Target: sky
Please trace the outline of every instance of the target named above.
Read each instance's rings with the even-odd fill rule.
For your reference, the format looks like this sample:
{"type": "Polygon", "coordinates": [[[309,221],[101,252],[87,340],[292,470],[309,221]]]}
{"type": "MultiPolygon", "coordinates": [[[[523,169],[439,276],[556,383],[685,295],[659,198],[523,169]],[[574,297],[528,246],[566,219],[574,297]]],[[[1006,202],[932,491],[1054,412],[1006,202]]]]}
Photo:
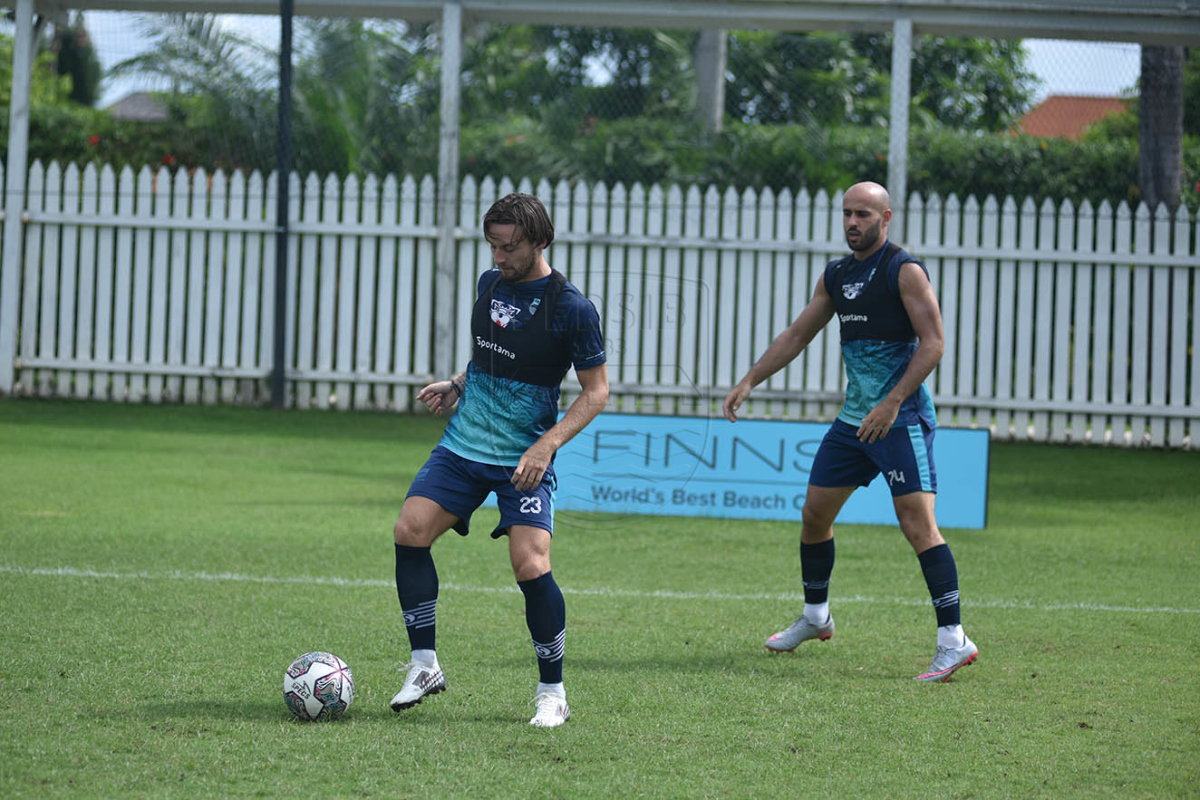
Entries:
{"type": "MultiPolygon", "coordinates": [[[[1023,42],[1029,55],[1028,65],[1041,82],[1036,95],[1036,102],[1054,94],[1111,96],[1121,94],[1135,85],[1140,71],[1140,48],[1137,44],[1102,42],[1080,42],[1063,40],[1027,39],[1023,42]]],[[[115,12],[86,12],[86,24],[93,37],[102,65],[105,69],[144,50],[149,45],[139,32],[136,14],[115,12]]],[[[277,17],[243,15],[225,15],[222,22],[231,28],[272,46],[277,46],[279,34],[277,17]]],[[[101,107],[109,105],[130,92],[148,88],[144,80],[127,79],[119,81],[106,81],[102,88],[101,107]]]]}

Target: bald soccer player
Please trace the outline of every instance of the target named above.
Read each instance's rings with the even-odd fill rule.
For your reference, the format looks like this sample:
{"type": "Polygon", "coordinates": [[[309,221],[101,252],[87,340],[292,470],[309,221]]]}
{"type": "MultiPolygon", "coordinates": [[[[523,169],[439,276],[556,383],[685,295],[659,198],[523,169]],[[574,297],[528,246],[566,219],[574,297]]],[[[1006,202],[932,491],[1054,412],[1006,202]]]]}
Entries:
{"type": "Polygon", "coordinates": [[[957,565],[937,526],[934,513],[937,479],[933,456],[936,416],[925,380],[944,354],[944,334],[938,302],[925,266],[887,238],[892,213],[886,188],[867,181],[847,189],[843,201],[843,229],[851,254],[829,264],[804,311],[772,344],[724,400],[724,414],[731,422],[754,388],[796,358],[836,313],[848,384],[844,404],[818,449],[812,468],[802,513],[800,560],[805,601],[802,614],[790,626],[767,639],[767,650],[787,653],[809,639],[828,640],[836,630],[829,609],[829,583],[834,561],[833,521],[854,490],[885,474],[900,527],[917,555],[937,617],[937,646],[930,668],[915,678],[920,681],[944,681],[977,658],[978,648],[965,634],[961,625],[957,565]]]}

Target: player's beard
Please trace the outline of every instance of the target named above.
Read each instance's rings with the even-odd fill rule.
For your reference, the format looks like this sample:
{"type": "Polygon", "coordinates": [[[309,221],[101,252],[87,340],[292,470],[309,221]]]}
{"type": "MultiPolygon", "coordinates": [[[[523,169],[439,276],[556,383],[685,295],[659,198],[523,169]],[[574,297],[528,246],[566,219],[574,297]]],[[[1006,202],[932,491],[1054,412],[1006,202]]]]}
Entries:
{"type": "Polygon", "coordinates": [[[510,261],[502,267],[497,266],[501,272],[501,278],[508,283],[518,283],[525,279],[532,272],[537,260],[537,256],[534,252],[526,262],[518,262],[510,261]]]}
{"type": "Polygon", "coordinates": [[[870,250],[881,238],[883,221],[881,217],[874,225],[866,229],[859,229],[859,236],[856,243],[850,240],[848,230],[846,238],[848,246],[854,251],[863,251],[870,250]]]}

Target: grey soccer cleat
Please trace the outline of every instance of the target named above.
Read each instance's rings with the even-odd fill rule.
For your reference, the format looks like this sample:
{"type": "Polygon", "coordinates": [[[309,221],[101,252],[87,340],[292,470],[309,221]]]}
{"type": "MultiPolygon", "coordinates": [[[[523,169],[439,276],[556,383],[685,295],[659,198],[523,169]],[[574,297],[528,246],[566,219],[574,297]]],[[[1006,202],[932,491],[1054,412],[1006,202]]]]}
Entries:
{"type": "Polygon", "coordinates": [[[810,622],[802,615],[786,629],[772,635],[766,642],[765,647],[771,652],[791,652],[801,643],[813,639],[824,641],[832,637],[835,629],[834,622],[831,615],[827,617],[826,622],[820,626],[810,622]]]}
{"type": "Polygon", "coordinates": [[[938,646],[928,671],[915,677],[915,680],[930,682],[947,682],[952,674],[960,668],[973,663],[977,658],[979,650],[977,646],[968,638],[964,636],[964,643],[962,647],[956,648],[949,648],[938,646]]]}

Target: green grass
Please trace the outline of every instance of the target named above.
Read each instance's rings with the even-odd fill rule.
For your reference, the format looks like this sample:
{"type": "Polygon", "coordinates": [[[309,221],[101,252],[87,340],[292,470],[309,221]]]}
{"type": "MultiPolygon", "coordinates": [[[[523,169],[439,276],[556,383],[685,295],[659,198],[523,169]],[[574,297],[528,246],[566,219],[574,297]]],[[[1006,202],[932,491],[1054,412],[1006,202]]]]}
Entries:
{"type": "Polygon", "coordinates": [[[779,657],[764,652],[763,638],[789,622],[800,606],[796,524],[562,513],[554,545],[554,570],[568,603],[567,685],[574,718],[549,732],[527,726],[537,671],[504,546],[486,537],[495,512],[480,511],[470,538],[448,534],[434,547],[440,576],[439,649],[450,690],[399,716],[387,708],[406,649],[392,578],[391,528],[409,481],[437,439],[437,421],[401,416],[2,400],[0,406],[0,716],[0,797],[80,796],[789,797],[1196,796],[1200,778],[1200,453],[997,444],[993,446],[989,529],[945,531],[959,564],[966,628],[981,648],[980,661],[943,685],[912,682],[932,656],[934,618],[917,563],[897,528],[840,525],[832,591],[838,634],[779,657]],[[359,694],[346,717],[329,725],[293,723],[281,699],[282,672],[293,657],[312,648],[334,651],[352,665],[359,694]]]}

